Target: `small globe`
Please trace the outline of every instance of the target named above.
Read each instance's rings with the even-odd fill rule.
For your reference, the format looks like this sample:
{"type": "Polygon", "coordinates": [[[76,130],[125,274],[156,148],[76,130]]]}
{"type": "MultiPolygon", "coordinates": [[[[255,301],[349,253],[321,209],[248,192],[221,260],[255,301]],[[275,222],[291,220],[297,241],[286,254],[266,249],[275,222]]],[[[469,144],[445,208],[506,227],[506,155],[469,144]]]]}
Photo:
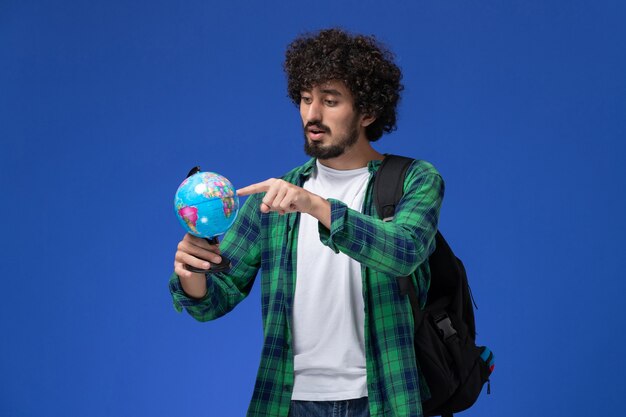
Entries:
{"type": "Polygon", "coordinates": [[[230,227],[236,219],[239,207],[239,201],[232,183],[224,177],[216,173],[210,172],[198,172],[183,181],[176,192],[174,204],[176,216],[183,227],[190,233],[198,237],[211,238],[224,234],[230,227]]]}

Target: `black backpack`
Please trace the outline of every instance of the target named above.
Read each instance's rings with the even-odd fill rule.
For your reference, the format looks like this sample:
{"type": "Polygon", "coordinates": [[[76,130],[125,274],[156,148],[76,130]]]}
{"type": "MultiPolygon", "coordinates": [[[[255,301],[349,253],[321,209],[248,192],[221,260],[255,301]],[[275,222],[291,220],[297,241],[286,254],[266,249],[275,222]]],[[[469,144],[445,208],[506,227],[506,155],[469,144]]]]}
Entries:
{"type": "MultiPolygon", "coordinates": [[[[424,376],[431,393],[431,398],[422,402],[424,415],[450,417],[455,413],[465,410],[474,404],[487,381],[490,394],[489,378],[494,366],[494,355],[487,347],[475,345],[475,324],[472,297],[463,263],[454,254],[441,233],[436,231],[436,248],[428,260],[431,273],[431,282],[424,310],[420,309],[416,291],[411,277],[398,277],[401,294],[409,296],[413,312],[415,327],[415,349],[418,366],[424,376]]],[[[387,222],[393,218],[396,206],[402,197],[405,174],[414,159],[387,154],[376,175],[374,182],[374,199],[379,216],[387,222]]]]}

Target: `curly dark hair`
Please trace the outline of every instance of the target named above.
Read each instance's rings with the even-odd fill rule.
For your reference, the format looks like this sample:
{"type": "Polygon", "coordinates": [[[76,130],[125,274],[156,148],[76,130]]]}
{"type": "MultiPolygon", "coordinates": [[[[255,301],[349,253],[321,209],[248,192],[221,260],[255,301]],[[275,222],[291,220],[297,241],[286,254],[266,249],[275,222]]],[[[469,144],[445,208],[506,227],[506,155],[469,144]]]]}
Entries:
{"type": "Polygon", "coordinates": [[[394,55],[372,36],[352,35],[341,29],[334,28],[300,36],[290,43],[287,49],[284,67],[288,81],[288,95],[296,106],[300,104],[301,92],[308,90],[319,84],[332,80],[342,80],[354,97],[356,110],[361,114],[372,115],[376,117],[375,121],[366,128],[366,135],[369,141],[377,141],[384,132],[388,133],[396,129],[396,109],[403,86],[400,81],[402,77],[400,69],[394,62],[394,55]]]}

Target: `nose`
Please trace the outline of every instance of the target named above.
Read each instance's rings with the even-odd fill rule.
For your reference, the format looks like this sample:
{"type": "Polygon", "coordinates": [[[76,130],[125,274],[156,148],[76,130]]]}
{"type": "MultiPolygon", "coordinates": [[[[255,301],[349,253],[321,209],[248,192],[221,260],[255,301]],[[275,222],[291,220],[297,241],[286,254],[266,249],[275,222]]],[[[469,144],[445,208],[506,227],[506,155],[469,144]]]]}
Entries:
{"type": "Polygon", "coordinates": [[[322,122],[322,106],[320,105],[318,100],[313,100],[307,107],[305,113],[306,123],[313,122],[322,122]]]}

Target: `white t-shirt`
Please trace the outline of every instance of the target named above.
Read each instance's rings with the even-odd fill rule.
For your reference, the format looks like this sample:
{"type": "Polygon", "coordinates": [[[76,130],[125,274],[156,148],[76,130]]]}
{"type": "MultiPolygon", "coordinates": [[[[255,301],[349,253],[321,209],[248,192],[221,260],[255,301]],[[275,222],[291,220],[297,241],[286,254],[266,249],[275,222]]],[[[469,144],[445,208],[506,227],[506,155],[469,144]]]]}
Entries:
{"type": "MultiPolygon", "coordinates": [[[[300,217],[297,258],[297,277],[293,313],[293,337],[295,378],[292,399],[297,400],[320,401],[343,400],[367,396],[366,369],[364,339],[364,303],[362,293],[361,264],[342,253],[336,253],[321,243],[318,230],[318,220],[303,212],[300,217]]],[[[351,170],[334,170],[318,163],[314,171],[302,187],[324,198],[333,198],[341,201],[351,208],[361,212],[369,175],[367,167],[351,170]]]]}

